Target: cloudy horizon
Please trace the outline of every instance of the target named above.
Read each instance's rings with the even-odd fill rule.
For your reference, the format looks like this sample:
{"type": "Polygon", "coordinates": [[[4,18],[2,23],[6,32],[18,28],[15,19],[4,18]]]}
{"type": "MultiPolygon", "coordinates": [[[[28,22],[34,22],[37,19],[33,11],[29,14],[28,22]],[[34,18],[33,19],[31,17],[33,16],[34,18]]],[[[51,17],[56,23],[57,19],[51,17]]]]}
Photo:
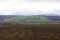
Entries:
{"type": "Polygon", "coordinates": [[[29,14],[27,15],[38,14],[45,14],[54,13],[58,15],[60,15],[59,10],[60,12],[60,1],[58,0],[53,1],[55,0],[47,0],[49,1],[45,0],[46,1],[42,0],[0,0],[0,15],[13,15],[15,12],[16,14],[19,13],[19,15],[24,15],[29,14]],[[24,14],[24,12],[25,12],[25,13],[24,14]],[[26,12],[27,12],[27,13],[26,14],[26,12]]]}

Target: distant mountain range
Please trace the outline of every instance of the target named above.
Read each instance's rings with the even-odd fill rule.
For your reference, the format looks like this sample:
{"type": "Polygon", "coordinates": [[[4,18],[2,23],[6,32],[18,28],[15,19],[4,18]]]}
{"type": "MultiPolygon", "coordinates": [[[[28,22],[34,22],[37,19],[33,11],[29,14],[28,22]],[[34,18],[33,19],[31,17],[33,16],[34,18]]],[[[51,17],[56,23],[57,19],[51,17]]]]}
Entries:
{"type": "Polygon", "coordinates": [[[60,23],[60,16],[56,15],[51,15],[53,16],[49,15],[32,15],[28,16],[18,15],[0,15],[0,22],[10,22],[23,23],[60,23]]]}

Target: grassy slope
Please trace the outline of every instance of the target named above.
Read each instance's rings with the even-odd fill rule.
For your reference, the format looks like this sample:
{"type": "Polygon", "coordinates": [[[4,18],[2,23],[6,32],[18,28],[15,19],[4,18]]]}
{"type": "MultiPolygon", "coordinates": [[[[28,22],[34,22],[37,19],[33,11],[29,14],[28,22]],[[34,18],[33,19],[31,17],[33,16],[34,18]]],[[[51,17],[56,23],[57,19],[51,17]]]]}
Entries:
{"type": "Polygon", "coordinates": [[[46,17],[40,16],[16,16],[18,17],[14,17],[8,18],[2,21],[7,22],[18,22],[25,23],[23,22],[27,23],[25,22],[31,23],[29,22],[33,23],[37,22],[35,23],[40,23],[49,21],[46,17]]]}
{"type": "Polygon", "coordinates": [[[14,16],[16,17],[13,16],[8,18],[7,18],[2,21],[5,22],[11,22],[24,23],[53,23],[55,24],[58,23],[56,24],[60,23],[60,21],[53,21],[47,18],[48,17],[40,16],[14,16]]]}

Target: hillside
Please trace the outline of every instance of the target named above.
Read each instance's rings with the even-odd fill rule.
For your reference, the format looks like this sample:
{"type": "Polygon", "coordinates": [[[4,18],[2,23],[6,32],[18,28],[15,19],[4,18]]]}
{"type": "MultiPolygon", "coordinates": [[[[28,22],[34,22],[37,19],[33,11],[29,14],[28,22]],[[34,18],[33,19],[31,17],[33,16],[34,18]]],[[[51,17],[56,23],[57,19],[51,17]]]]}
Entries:
{"type": "Polygon", "coordinates": [[[2,16],[1,14],[0,18],[0,22],[11,22],[24,23],[43,23],[56,22],[60,22],[60,16],[51,16],[39,15],[34,15],[28,16],[24,16],[12,15],[6,15],[2,16]]]}
{"type": "Polygon", "coordinates": [[[34,16],[18,16],[14,17],[16,16],[12,17],[2,20],[5,22],[15,22],[26,23],[36,23],[47,22],[49,20],[45,17],[43,16],[39,16],[38,15],[34,16]]]}
{"type": "Polygon", "coordinates": [[[6,25],[1,25],[0,23],[0,40],[60,40],[60,24],[14,24],[8,25],[10,24],[6,25]]]}

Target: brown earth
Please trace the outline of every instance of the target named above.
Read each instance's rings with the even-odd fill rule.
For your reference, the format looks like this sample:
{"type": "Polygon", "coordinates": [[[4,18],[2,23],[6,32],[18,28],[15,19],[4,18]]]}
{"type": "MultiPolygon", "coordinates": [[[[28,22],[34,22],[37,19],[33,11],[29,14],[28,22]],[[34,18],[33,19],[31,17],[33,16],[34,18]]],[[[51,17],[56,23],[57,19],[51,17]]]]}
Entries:
{"type": "Polygon", "coordinates": [[[0,40],[60,40],[60,24],[0,24],[0,40]]]}

